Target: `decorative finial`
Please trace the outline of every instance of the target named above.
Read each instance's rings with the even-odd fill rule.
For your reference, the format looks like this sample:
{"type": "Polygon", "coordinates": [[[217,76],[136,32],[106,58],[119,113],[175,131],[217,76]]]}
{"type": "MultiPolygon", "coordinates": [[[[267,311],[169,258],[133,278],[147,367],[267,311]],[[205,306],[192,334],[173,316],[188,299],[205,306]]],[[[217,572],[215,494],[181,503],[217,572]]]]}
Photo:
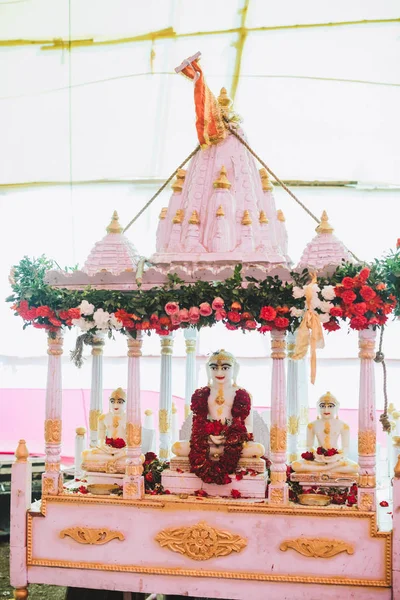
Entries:
{"type": "Polygon", "coordinates": [[[259,171],[260,176],[261,180],[262,186],[263,191],[270,191],[274,188],[270,180],[269,175],[265,168],[261,168],[259,171]]]}
{"type": "Polygon", "coordinates": [[[282,210],[278,209],[280,210],[277,210],[277,217],[278,221],[283,222],[285,222],[285,217],[282,210]]]}
{"type": "Polygon", "coordinates": [[[112,219],[106,230],[108,234],[119,234],[123,232],[123,228],[120,224],[119,221],[119,217],[117,211],[113,211],[112,219]]]}
{"type": "Polygon", "coordinates": [[[15,454],[17,462],[27,462],[28,456],[29,458],[29,453],[26,445],[26,441],[22,439],[21,439],[15,452],[15,454]]]}
{"type": "Polygon", "coordinates": [[[220,93],[220,94],[217,99],[218,103],[221,108],[223,113],[228,112],[233,103],[231,99],[228,95],[226,88],[222,87],[220,93]]]}
{"type": "Polygon", "coordinates": [[[186,174],[186,170],[184,169],[178,169],[176,174],[176,178],[171,187],[175,194],[176,193],[181,193],[183,188],[184,183],[186,174]]]}
{"type": "Polygon", "coordinates": [[[144,414],[147,416],[151,416],[153,413],[154,412],[150,409],[146,409],[144,414]]]}
{"type": "Polygon", "coordinates": [[[267,217],[265,211],[261,210],[259,216],[259,220],[260,224],[268,224],[269,222],[267,217]]]}
{"type": "Polygon", "coordinates": [[[173,224],[181,224],[183,220],[183,211],[180,209],[179,208],[176,212],[175,216],[173,218],[173,224]]]}
{"type": "Polygon", "coordinates": [[[163,207],[161,210],[160,214],[159,215],[159,219],[162,220],[166,218],[167,214],[167,209],[168,211],[167,207],[163,207]]]}
{"type": "Polygon", "coordinates": [[[328,216],[325,210],[324,210],[321,217],[321,221],[319,225],[317,226],[315,230],[318,234],[327,233],[332,233],[334,230],[328,221],[328,216]]]}
{"type": "Polygon", "coordinates": [[[218,217],[224,217],[225,215],[225,213],[222,205],[220,205],[217,210],[216,215],[218,217]]]}
{"type": "Polygon", "coordinates": [[[80,436],[84,436],[86,433],[86,428],[82,426],[76,428],[76,435],[80,436]]]}
{"type": "Polygon", "coordinates": [[[396,478],[400,478],[400,453],[398,456],[398,459],[394,469],[394,474],[396,478]]]}
{"type": "Polygon", "coordinates": [[[200,223],[200,221],[198,213],[196,210],[193,210],[192,214],[189,220],[189,224],[195,225],[199,225],[200,223]]]}
{"type": "Polygon", "coordinates": [[[245,210],[243,214],[242,222],[241,220],[242,225],[248,226],[252,224],[252,221],[249,210],[245,210]]]}
{"type": "Polygon", "coordinates": [[[213,184],[214,188],[219,189],[230,189],[231,185],[227,177],[227,172],[225,166],[222,166],[221,168],[219,177],[215,180],[213,184]]]}

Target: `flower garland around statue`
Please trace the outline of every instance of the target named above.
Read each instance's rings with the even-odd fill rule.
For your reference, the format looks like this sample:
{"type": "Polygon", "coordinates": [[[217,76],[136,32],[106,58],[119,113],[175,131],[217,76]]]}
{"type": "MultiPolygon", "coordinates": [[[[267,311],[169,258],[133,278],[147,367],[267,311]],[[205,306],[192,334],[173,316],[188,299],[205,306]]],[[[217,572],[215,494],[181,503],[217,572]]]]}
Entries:
{"type": "Polygon", "coordinates": [[[251,400],[249,394],[243,389],[237,389],[232,407],[232,420],[226,422],[225,424],[218,420],[208,420],[208,400],[210,393],[210,387],[204,387],[195,391],[192,397],[191,408],[193,412],[193,421],[189,457],[191,472],[195,474],[206,483],[214,483],[220,485],[227,484],[232,481],[230,475],[235,474],[242,451],[244,443],[252,439],[252,435],[247,432],[245,421],[250,412],[251,406],[251,400]],[[218,435],[224,437],[224,451],[218,460],[213,460],[210,455],[209,435],[218,435]]]}

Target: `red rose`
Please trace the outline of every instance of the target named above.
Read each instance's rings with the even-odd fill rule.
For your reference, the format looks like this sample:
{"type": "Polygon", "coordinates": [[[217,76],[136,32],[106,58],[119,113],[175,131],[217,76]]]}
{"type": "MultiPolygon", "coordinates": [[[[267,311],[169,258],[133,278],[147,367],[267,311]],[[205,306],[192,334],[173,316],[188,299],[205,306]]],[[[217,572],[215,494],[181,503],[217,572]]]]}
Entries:
{"type": "Polygon", "coordinates": [[[149,472],[145,474],[145,477],[144,475],[146,481],[150,483],[153,482],[154,478],[153,479],[153,474],[150,470],[149,472]]]}
{"type": "Polygon", "coordinates": [[[78,492],[82,494],[87,494],[88,492],[87,488],[85,486],[81,486],[78,488],[78,492]]]}
{"type": "Polygon", "coordinates": [[[229,330],[233,331],[237,330],[237,326],[235,325],[233,325],[229,323],[225,323],[225,327],[229,330]]]}
{"type": "Polygon", "coordinates": [[[126,445],[125,441],[121,438],[112,438],[106,437],[105,443],[113,448],[118,449],[120,449],[126,446],[126,445]]]}
{"type": "Polygon", "coordinates": [[[371,287],[367,286],[362,286],[360,290],[360,294],[364,300],[368,301],[367,302],[373,299],[376,295],[376,293],[371,287]]]}
{"type": "Polygon", "coordinates": [[[149,464],[155,460],[157,459],[157,455],[155,453],[151,452],[147,452],[145,455],[145,463],[149,464]]]}
{"type": "Polygon", "coordinates": [[[240,303],[236,301],[234,301],[231,305],[231,309],[234,310],[241,310],[242,307],[240,303]]]}
{"type": "Polygon", "coordinates": [[[367,306],[365,302],[361,302],[359,303],[355,303],[352,308],[354,314],[359,316],[364,315],[367,309],[367,306]]]}
{"type": "Polygon", "coordinates": [[[284,329],[288,327],[289,325],[289,320],[285,317],[276,317],[274,320],[274,324],[277,329],[284,329]]]}
{"type": "Polygon", "coordinates": [[[354,285],[355,282],[354,282],[353,278],[349,277],[344,277],[343,281],[342,279],[342,284],[344,288],[348,289],[352,289],[354,285]]]}
{"type": "Polygon", "coordinates": [[[354,329],[359,331],[365,329],[368,325],[368,320],[363,316],[355,316],[357,317],[353,317],[350,321],[350,328],[354,329]]]}
{"type": "Polygon", "coordinates": [[[233,322],[235,323],[239,323],[241,320],[241,314],[235,311],[229,311],[227,314],[228,319],[233,322]]]}
{"type": "Polygon", "coordinates": [[[341,297],[343,291],[343,287],[339,284],[340,285],[335,286],[334,290],[336,297],[341,297]]]}
{"type": "Polygon", "coordinates": [[[277,313],[282,314],[287,314],[289,312],[289,308],[285,305],[283,306],[278,306],[276,309],[277,313]]]}
{"type": "Polygon", "coordinates": [[[194,492],[194,495],[198,497],[208,497],[208,493],[204,490],[203,489],[199,489],[194,492]]]}
{"type": "Polygon", "coordinates": [[[342,292],[341,296],[343,301],[345,304],[349,304],[353,303],[356,298],[356,294],[352,291],[351,290],[347,290],[343,292],[342,292]]]}
{"type": "Polygon", "coordinates": [[[257,325],[256,321],[252,320],[247,320],[245,323],[245,328],[249,330],[252,330],[256,329],[257,325]]]}
{"type": "Polygon", "coordinates": [[[232,498],[237,499],[241,497],[241,494],[239,490],[233,489],[232,488],[231,493],[232,498]]]}
{"type": "Polygon", "coordinates": [[[386,289],[386,284],[381,282],[376,285],[376,290],[380,291],[386,289]]]}
{"type": "Polygon", "coordinates": [[[360,280],[364,282],[367,280],[370,274],[370,269],[366,267],[360,271],[359,276],[360,280]]]}
{"type": "Polygon", "coordinates": [[[236,473],[236,480],[242,480],[244,475],[246,474],[246,471],[245,470],[241,470],[237,472],[236,473]]]}
{"type": "Polygon", "coordinates": [[[384,325],[387,321],[387,316],[383,315],[378,315],[378,319],[379,325],[384,325]]]}
{"type": "Polygon", "coordinates": [[[388,507],[389,505],[389,503],[387,501],[383,500],[379,503],[381,507],[388,507]]]}
{"type": "Polygon", "coordinates": [[[39,317],[49,317],[53,315],[53,312],[48,306],[44,305],[39,307],[36,309],[36,316],[39,317]]]}
{"type": "Polygon", "coordinates": [[[306,453],[302,453],[301,456],[304,460],[308,460],[311,461],[315,460],[315,458],[313,452],[304,452],[306,453]]]}
{"type": "Polygon", "coordinates": [[[336,317],[341,317],[343,316],[343,312],[342,308],[338,306],[335,306],[330,309],[330,315],[336,317]]]}
{"type": "Polygon", "coordinates": [[[333,456],[337,454],[338,454],[338,453],[337,449],[333,448],[331,448],[327,450],[325,454],[327,456],[333,456]]]}
{"type": "Polygon", "coordinates": [[[325,456],[327,451],[328,450],[326,450],[322,447],[318,447],[317,450],[317,454],[319,455],[323,455],[325,456]]]}
{"type": "Polygon", "coordinates": [[[171,315],[175,314],[179,312],[179,304],[176,302],[167,302],[165,306],[165,313],[166,311],[167,315],[171,315]]]}
{"type": "Polygon", "coordinates": [[[268,332],[272,330],[272,325],[261,325],[258,330],[260,333],[264,333],[268,332]]]}
{"type": "Polygon", "coordinates": [[[332,498],[332,502],[333,504],[342,505],[346,503],[346,495],[345,493],[343,494],[334,494],[332,498]]]}
{"type": "Polygon", "coordinates": [[[276,317],[276,310],[271,306],[263,306],[260,312],[260,318],[267,321],[273,321],[276,317]]]}
{"type": "Polygon", "coordinates": [[[353,506],[353,505],[357,504],[357,497],[353,494],[349,494],[347,498],[347,503],[349,506],[353,506]]]}
{"type": "Polygon", "coordinates": [[[377,325],[379,324],[379,320],[375,317],[371,317],[373,318],[369,319],[368,324],[371,325],[377,325]]]}
{"type": "Polygon", "coordinates": [[[159,320],[160,325],[163,326],[167,326],[171,324],[170,318],[166,316],[162,316],[159,320]]]}
{"type": "Polygon", "coordinates": [[[80,309],[78,308],[73,308],[68,310],[68,318],[72,320],[73,319],[79,319],[80,317],[80,309]]]}
{"type": "Polygon", "coordinates": [[[201,316],[206,317],[211,315],[212,314],[212,310],[210,304],[206,302],[199,304],[199,309],[201,316]]]}

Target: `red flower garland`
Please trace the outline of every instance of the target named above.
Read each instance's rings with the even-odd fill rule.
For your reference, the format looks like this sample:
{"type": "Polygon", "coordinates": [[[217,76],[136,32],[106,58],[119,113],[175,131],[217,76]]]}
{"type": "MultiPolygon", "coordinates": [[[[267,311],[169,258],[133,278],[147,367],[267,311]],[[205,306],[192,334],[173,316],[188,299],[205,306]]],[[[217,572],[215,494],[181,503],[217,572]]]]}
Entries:
{"type": "Polygon", "coordinates": [[[235,473],[242,451],[244,443],[253,437],[248,433],[244,422],[250,412],[251,402],[249,394],[243,389],[237,389],[232,407],[232,422],[224,424],[217,420],[213,421],[208,420],[208,399],[211,391],[208,386],[195,391],[192,397],[191,408],[193,412],[193,422],[189,458],[191,471],[206,483],[226,484],[232,481],[230,475],[235,473]],[[224,452],[217,461],[210,459],[210,446],[208,442],[209,434],[224,435],[225,439],[224,452]]]}
{"type": "Polygon", "coordinates": [[[125,447],[126,445],[125,441],[121,438],[112,438],[106,437],[105,443],[109,446],[116,449],[120,449],[125,447]]]}

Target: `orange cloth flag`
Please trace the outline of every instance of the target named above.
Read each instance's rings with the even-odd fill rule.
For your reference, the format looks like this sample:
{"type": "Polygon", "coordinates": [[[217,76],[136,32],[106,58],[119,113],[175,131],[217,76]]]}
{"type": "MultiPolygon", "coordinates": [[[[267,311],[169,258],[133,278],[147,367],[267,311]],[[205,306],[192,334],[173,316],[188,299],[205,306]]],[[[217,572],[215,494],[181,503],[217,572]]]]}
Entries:
{"type": "Polygon", "coordinates": [[[203,73],[198,63],[199,58],[199,54],[183,62],[176,70],[180,72],[194,82],[194,96],[196,116],[196,126],[199,143],[203,149],[226,138],[227,132],[222,116],[221,110],[217,100],[205,82],[203,73]]]}

